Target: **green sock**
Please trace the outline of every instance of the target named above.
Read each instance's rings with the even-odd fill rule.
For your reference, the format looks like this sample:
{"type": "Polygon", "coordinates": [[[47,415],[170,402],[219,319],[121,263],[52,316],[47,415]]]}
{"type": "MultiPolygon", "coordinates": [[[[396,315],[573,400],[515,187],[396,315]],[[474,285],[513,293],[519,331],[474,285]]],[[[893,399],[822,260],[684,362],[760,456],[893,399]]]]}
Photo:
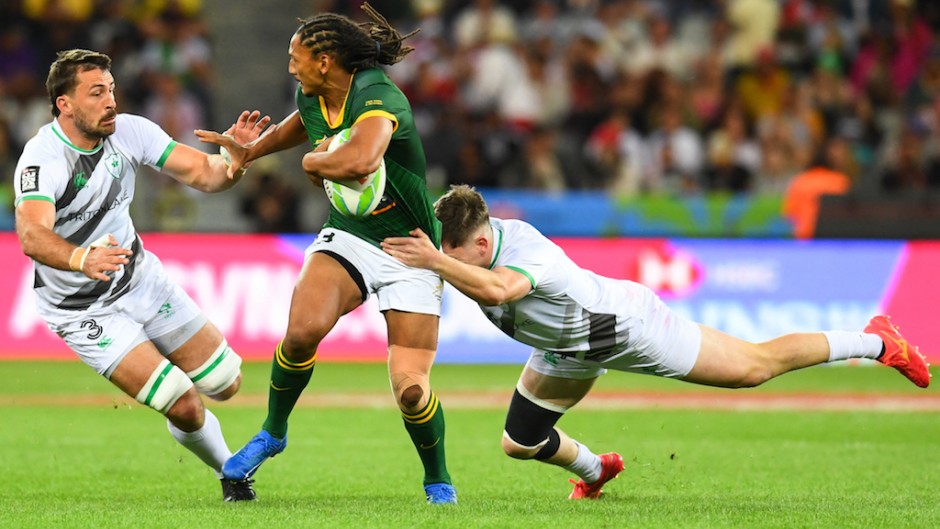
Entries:
{"type": "Polygon", "coordinates": [[[293,408],[310,379],[315,365],[316,353],[309,360],[299,363],[294,363],[288,360],[282,353],[283,342],[280,342],[276,348],[272,365],[268,404],[268,414],[262,428],[276,438],[282,439],[286,436],[289,416],[293,408]]]}
{"type": "Polygon", "coordinates": [[[445,434],[445,425],[443,409],[436,395],[432,391],[428,404],[419,412],[412,414],[402,412],[404,424],[416,448],[425,470],[423,485],[442,482],[452,484],[451,478],[446,468],[444,440],[445,434]]]}

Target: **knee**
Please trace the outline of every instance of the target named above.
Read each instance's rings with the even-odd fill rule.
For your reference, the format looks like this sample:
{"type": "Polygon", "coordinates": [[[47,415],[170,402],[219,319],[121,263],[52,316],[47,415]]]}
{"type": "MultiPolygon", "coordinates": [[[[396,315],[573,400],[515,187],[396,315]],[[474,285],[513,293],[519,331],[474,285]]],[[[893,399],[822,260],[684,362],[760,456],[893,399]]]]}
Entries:
{"type": "Polygon", "coordinates": [[[503,452],[508,456],[514,459],[518,459],[522,460],[531,459],[534,457],[538,450],[537,448],[524,447],[512,441],[508,436],[504,435],[501,441],[503,452]]]}
{"type": "Polygon", "coordinates": [[[315,329],[305,328],[296,329],[290,328],[284,338],[281,347],[281,352],[287,360],[293,363],[301,363],[310,360],[315,354],[323,335],[315,329]]]}
{"type": "Polygon", "coordinates": [[[208,395],[211,399],[218,401],[226,401],[235,395],[240,389],[242,379],[242,375],[239,373],[230,385],[220,392],[212,395],[208,395]]]}
{"type": "Polygon", "coordinates": [[[205,419],[205,409],[195,389],[191,388],[177,400],[175,404],[167,411],[165,415],[175,426],[181,430],[189,432],[197,430],[203,426],[205,419]]]}
{"type": "Polygon", "coordinates": [[[407,371],[397,370],[389,373],[391,386],[396,399],[401,410],[408,412],[415,412],[430,395],[429,382],[428,374],[421,371],[407,371]]]}
{"type": "Polygon", "coordinates": [[[731,387],[738,388],[749,388],[759,386],[774,377],[773,373],[768,367],[757,365],[752,365],[742,370],[739,376],[731,387]]]}
{"type": "Polygon", "coordinates": [[[420,403],[424,395],[424,392],[420,385],[414,384],[402,390],[398,400],[400,405],[404,409],[411,409],[417,407],[420,403]]]}
{"type": "Polygon", "coordinates": [[[223,340],[214,352],[210,355],[201,366],[186,373],[193,382],[198,392],[206,395],[215,400],[223,401],[229,399],[239,390],[241,381],[240,367],[242,363],[241,357],[223,340]]]}

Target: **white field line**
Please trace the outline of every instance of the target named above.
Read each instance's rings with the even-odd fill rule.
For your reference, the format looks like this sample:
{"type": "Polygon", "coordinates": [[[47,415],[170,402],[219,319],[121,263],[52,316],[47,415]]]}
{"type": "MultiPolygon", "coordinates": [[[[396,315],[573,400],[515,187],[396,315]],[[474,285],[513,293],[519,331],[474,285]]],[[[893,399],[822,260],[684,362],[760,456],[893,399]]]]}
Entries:
{"type": "MultiPolygon", "coordinates": [[[[920,394],[850,393],[765,393],[730,390],[726,392],[684,392],[676,393],[654,392],[593,392],[577,405],[577,409],[608,410],[644,410],[667,409],[749,411],[860,411],[883,412],[940,412],[940,395],[932,393],[920,394]]],[[[0,395],[0,407],[19,406],[81,406],[94,407],[103,406],[122,407],[138,405],[132,398],[114,395],[91,394],[87,395],[0,395]]],[[[312,408],[391,408],[395,406],[390,394],[382,392],[311,392],[302,396],[296,406],[312,408]]],[[[448,409],[504,409],[509,403],[512,392],[437,391],[442,403],[448,409]]],[[[265,407],[267,402],[266,394],[251,393],[237,396],[225,403],[210,403],[210,406],[232,406],[265,407]]]]}

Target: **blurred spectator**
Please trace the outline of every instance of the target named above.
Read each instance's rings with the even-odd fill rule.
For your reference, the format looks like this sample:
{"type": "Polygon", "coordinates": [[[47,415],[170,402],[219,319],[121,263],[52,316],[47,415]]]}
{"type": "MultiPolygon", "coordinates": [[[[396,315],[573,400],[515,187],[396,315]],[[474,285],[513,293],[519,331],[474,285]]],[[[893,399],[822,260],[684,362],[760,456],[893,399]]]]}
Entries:
{"type": "MultiPolygon", "coordinates": [[[[488,27],[488,31],[480,38],[486,39],[478,43],[479,47],[475,52],[467,54],[473,66],[463,96],[464,101],[470,109],[479,112],[494,109],[498,115],[509,127],[521,131],[529,130],[537,123],[539,114],[539,98],[520,50],[516,45],[514,31],[511,26],[506,27],[497,25],[488,27]]],[[[484,0],[477,4],[487,4],[484,0]]]]}
{"type": "Polygon", "coordinates": [[[195,148],[209,148],[197,139],[193,131],[207,126],[202,107],[197,99],[184,89],[179,79],[174,75],[162,72],[156,72],[150,76],[153,91],[144,103],[143,110],[143,115],[160,125],[166,132],[179,141],[195,148]]]}
{"type": "Polygon", "coordinates": [[[244,186],[241,201],[241,213],[250,218],[257,233],[296,233],[301,231],[300,216],[300,202],[298,192],[294,189],[273,171],[265,170],[253,175],[249,176],[250,181],[244,186]]]}
{"type": "Polygon", "coordinates": [[[566,131],[582,141],[596,125],[602,121],[609,109],[606,105],[606,96],[609,92],[610,84],[615,78],[616,71],[611,58],[605,55],[598,36],[591,33],[580,33],[571,40],[566,50],[565,59],[566,70],[565,76],[568,81],[568,88],[570,96],[570,112],[565,123],[566,131]]]}
{"type": "Polygon", "coordinates": [[[150,77],[165,74],[176,76],[184,88],[198,99],[206,117],[211,123],[213,111],[211,93],[212,84],[211,49],[207,40],[203,34],[203,28],[200,20],[187,15],[178,4],[172,2],[155,18],[146,20],[142,26],[147,37],[140,54],[140,59],[145,75],[150,82],[150,77]]]}
{"type": "Polygon", "coordinates": [[[495,40],[503,40],[508,36],[516,36],[516,18],[512,11],[496,0],[473,0],[469,5],[459,12],[453,23],[453,34],[456,45],[461,49],[468,49],[487,44],[495,40]]]}
{"type": "Polygon", "coordinates": [[[578,162],[577,153],[565,148],[563,144],[559,144],[557,135],[552,128],[537,127],[528,137],[516,154],[506,165],[499,179],[501,187],[521,188],[559,192],[570,189],[591,188],[598,184],[597,177],[578,162]]]}
{"type": "Polygon", "coordinates": [[[777,62],[775,50],[770,47],[764,47],[756,55],[753,68],[746,71],[737,79],[736,92],[750,118],[755,120],[759,120],[779,113],[782,107],[791,83],[790,74],[777,62]]]}
{"type": "Polygon", "coordinates": [[[674,194],[688,194],[700,191],[698,176],[703,167],[704,157],[700,136],[682,123],[682,118],[679,111],[673,107],[664,107],[659,109],[658,126],[652,133],[648,142],[652,160],[650,178],[648,188],[652,191],[658,191],[674,194]]]}
{"type": "Polygon", "coordinates": [[[750,189],[752,184],[752,172],[739,162],[735,160],[733,144],[729,136],[723,133],[716,133],[709,142],[707,163],[704,171],[702,184],[703,188],[709,191],[714,191],[738,193],[744,192],[750,189]]]}
{"type": "Polygon", "coordinates": [[[709,136],[707,148],[708,162],[704,175],[703,184],[706,190],[740,193],[750,190],[753,184],[753,175],[761,166],[761,148],[748,131],[748,125],[742,111],[732,108],[726,113],[723,125],[709,136]]]}
{"type": "Polygon", "coordinates": [[[682,79],[689,76],[691,66],[696,58],[695,53],[672,35],[672,29],[667,19],[659,14],[648,17],[648,39],[638,44],[630,54],[624,58],[624,67],[633,74],[642,74],[654,68],[665,70],[669,75],[682,79]]]}
{"type": "Polygon", "coordinates": [[[604,176],[606,187],[610,192],[623,196],[633,196],[641,191],[650,169],[650,162],[644,140],[641,136],[631,125],[629,114],[624,111],[614,111],[611,116],[592,131],[586,145],[587,156],[598,172],[604,176]]]}
{"type": "Polygon", "coordinates": [[[198,210],[196,201],[186,189],[190,189],[174,179],[161,175],[157,175],[161,183],[156,195],[153,199],[151,206],[151,213],[156,227],[159,231],[172,232],[182,232],[191,230],[192,226],[198,215],[198,210]]]}
{"type": "Polygon", "coordinates": [[[727,57],[732,67],[746,67],[753,64],[761,52],[772,47],[780,19],[780,10],[779,3],[775,0],[727,0],[727,19],[733,29],[727,44],[727,57]]]}
{"type": "Polygon", "coordinates": [[[499,185],[497,170],[488,163],[483,153],[483,149],[479,141],[464,141],[459,144],[457,153],[447,170],[448,178],[448,184],[465,184],[480,188],[495,187],[499,185]]]}
{"type": "Polygon", "coordinates": [[[919,130],[915,127],[907,127],[894,146],[891,160],[879,180],[881,190],[888,193],[909,192],[919,192],[940,189],[940,181],[936,180],[937,175],[927,170],[927,162],[924,152],[924,131],[919,130]]]}
{"type": "Polygon", "coordinates": [[[694,67],[695,71],[694,80],[688,94],[688,105],[690,112],[690,117],[697,128],[701,130],[713,126],[719,118],[725,104],[725,82],[720,56],[716,53],[710,53],[699,60],[694,67]]]}
{"type": "Polygon", "coordinates": [[[840,195],[848,192],[852,184],[848,175],[838,169],[848,164],[846,159],[850,156],[847,143],[843,138],[832,138],[826,144],[824,151],[810,168],[794,176],[787,188],[784,198],[782,214],[793,223],[795,237],[805,239],[813,237],[818,217],[821,195],[840,195]]]}
{"type": "Polygon", "coordinates": [[[14,195],[13,178],[19,153],[13,143],[8,124],[0,117],[0,230],[11,230],[14,226],[14,218],[13,207],[14,195]]]}
{"type": "Polygon", "coordinates": [[[755,175],[752,190],[756,195],[767,196],[783,196],[792,179],[799,171],[801,166],[797,164],[797,160],[787,143],[768,142],[762,152],[762,165],[755,175]]]}

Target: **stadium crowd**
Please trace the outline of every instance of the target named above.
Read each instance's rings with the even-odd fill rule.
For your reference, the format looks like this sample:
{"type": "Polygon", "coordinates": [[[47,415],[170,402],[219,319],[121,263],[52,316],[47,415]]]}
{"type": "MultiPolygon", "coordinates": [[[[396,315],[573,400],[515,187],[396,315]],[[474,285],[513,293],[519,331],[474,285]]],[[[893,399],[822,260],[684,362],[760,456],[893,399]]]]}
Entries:
{"type": "MultiPolygon", "coordinates": [[[[548,190],[597,189],[624,196],[656,193],[683,196],[714,192],[812,196],[815,190],[882,194],[924,192],[940,187],[940,4],[921,0],[420,0],[372,0],[372,4],[402,30],[422,29],[406,42],[416,49],[406,60],[387,71],[408,96],[425,143],[431,185],[442,189],[448,184],[548,190]]],[[[144,114],[183,142],[198,145],[190,131],[214,123],[212,49],[201,0],[25,0],[0,2],[0,158],[5,196],[21,145],[50,117],[43,85],[46,68],[57,49],[88,47],[111,55],[123,111],[144,114]]],[[[276,197],[259,196],[267,189],[280,196],[297,196],[293,189],[274,184],[254,187],[240,209],[257,220],[258,230],[296,231],[296,201],[282,212],[276,197]]],[[[359,0],[320,0],[300,6],[308,11],[329,10],[360,19],[359,0]]],[[[0,200],[0,228],[9,227],[11,199],[0,200]]],[[[188,211],[186,204],[174,208],[173,197],[188,198],[168,188],[167,211],[188,211]]],[[[265,174],[269,181],[284,180],[283,175],[265,174]]]]}

